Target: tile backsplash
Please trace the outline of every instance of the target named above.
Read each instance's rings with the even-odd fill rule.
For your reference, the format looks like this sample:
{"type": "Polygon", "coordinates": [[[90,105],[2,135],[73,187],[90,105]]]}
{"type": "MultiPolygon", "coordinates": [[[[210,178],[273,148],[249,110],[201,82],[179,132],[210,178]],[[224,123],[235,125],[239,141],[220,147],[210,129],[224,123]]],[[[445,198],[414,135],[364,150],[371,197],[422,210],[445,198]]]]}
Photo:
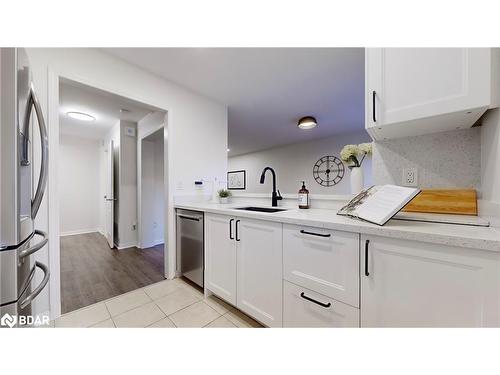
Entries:
{"type": "Polygon", "coordinates": [[[373,163],[373,180],[375,184],[392,184],[401,185],[403,168],[418,168],[418,187],[423,188],[474,188],[479,191],[481,182],[481,148],[480,127],[475,128],[382,141],[374,142],[373,163]]]}

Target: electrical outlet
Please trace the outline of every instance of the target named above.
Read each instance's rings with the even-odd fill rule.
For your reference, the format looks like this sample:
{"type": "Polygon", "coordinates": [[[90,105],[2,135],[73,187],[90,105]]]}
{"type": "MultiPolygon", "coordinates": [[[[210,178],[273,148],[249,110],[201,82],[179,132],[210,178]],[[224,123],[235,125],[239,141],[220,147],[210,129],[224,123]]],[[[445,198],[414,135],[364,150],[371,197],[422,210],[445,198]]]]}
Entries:
{"type": "Polygon", "coordinates": [[[416,168],[403,168],[403,172],[402,183],[403,186],[414,187],[418,186],[418,173],[416,168]]]}

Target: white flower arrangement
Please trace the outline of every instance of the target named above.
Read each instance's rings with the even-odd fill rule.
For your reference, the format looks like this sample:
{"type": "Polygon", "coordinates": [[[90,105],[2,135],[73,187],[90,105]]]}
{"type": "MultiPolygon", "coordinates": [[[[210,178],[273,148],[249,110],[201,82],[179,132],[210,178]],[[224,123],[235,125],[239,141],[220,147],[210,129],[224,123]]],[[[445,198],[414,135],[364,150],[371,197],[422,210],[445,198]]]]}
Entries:
{"type": "Polygon", "coordinates": [[[341,151],[340,156],[343,161],[351,164],[350,167],[360,167],[366,155],[371,154],[372,152],[372,143],[363,143],[356,145],[345,145],[341,151]],[[361,155],[361,160],[358,159],[361,155]]]}

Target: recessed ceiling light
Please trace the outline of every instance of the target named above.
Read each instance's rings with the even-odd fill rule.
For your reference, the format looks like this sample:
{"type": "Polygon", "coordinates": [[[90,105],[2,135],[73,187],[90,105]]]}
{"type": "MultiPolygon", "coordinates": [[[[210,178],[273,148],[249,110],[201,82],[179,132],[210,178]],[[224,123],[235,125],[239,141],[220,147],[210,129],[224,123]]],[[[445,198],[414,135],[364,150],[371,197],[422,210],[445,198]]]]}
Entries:
{"type": "Polygon", "coordinates": [[[317,122],[315,118],[311,116],[308,116],[301,118],[298,122],[297,126],[301,129],[302,129],[306,130],[311,129],[317,126],[317,122]]]}
{"type": "Polygon", "coordinates": [[[231,149],[227,148],[227,152],[230,152],[230,150],[231,149]]]}
{"type": "Polygon", "coordinates": [[[86,113],[80,112],[70,111],[72,112],[67,112],[67,116],[72,118],[75,119],[83,121],[94,121],[95,119],[95,117],[90,115],[86,113]]]}

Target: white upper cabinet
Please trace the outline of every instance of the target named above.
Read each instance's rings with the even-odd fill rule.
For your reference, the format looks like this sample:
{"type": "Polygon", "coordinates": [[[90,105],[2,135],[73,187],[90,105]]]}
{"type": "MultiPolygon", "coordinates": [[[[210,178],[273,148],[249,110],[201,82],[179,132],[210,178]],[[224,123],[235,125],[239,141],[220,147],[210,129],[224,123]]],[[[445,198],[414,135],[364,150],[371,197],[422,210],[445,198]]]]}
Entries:
{"type": "Polygon", "coordinates": [[[474,124],[487,109],[498,106],[498,80],[499,56],[498,49],[482,48],[367,48],[366,53],[366,92],[365,101],[366,129],[374,139],[378,140],[430,133],[470,127],[474,124]]]}
{"type": "Polygon", "coordinates": [[[363,235],[361,239],[361,327],[498,327],[500,323],[500,308],[499,304],[500,288],[500,254],[498,253],[452,247],[363,235]]]}
{"type": "Polygon", "coordinates": [[[231,304],[236,305],[236,245],[234,231],[235,219],[228,216],[212,214],[205,214],[205,257],[206,261],[205,270],[205,284],[208,289],[231,304]]]}
{"type": "Polygon", "coordinates": [[[237,244],[237,307],[244,312],[270,327],[282,327],[282,224],[280,223],[242,218],[237,220],[235,233],[237,244]]]}

